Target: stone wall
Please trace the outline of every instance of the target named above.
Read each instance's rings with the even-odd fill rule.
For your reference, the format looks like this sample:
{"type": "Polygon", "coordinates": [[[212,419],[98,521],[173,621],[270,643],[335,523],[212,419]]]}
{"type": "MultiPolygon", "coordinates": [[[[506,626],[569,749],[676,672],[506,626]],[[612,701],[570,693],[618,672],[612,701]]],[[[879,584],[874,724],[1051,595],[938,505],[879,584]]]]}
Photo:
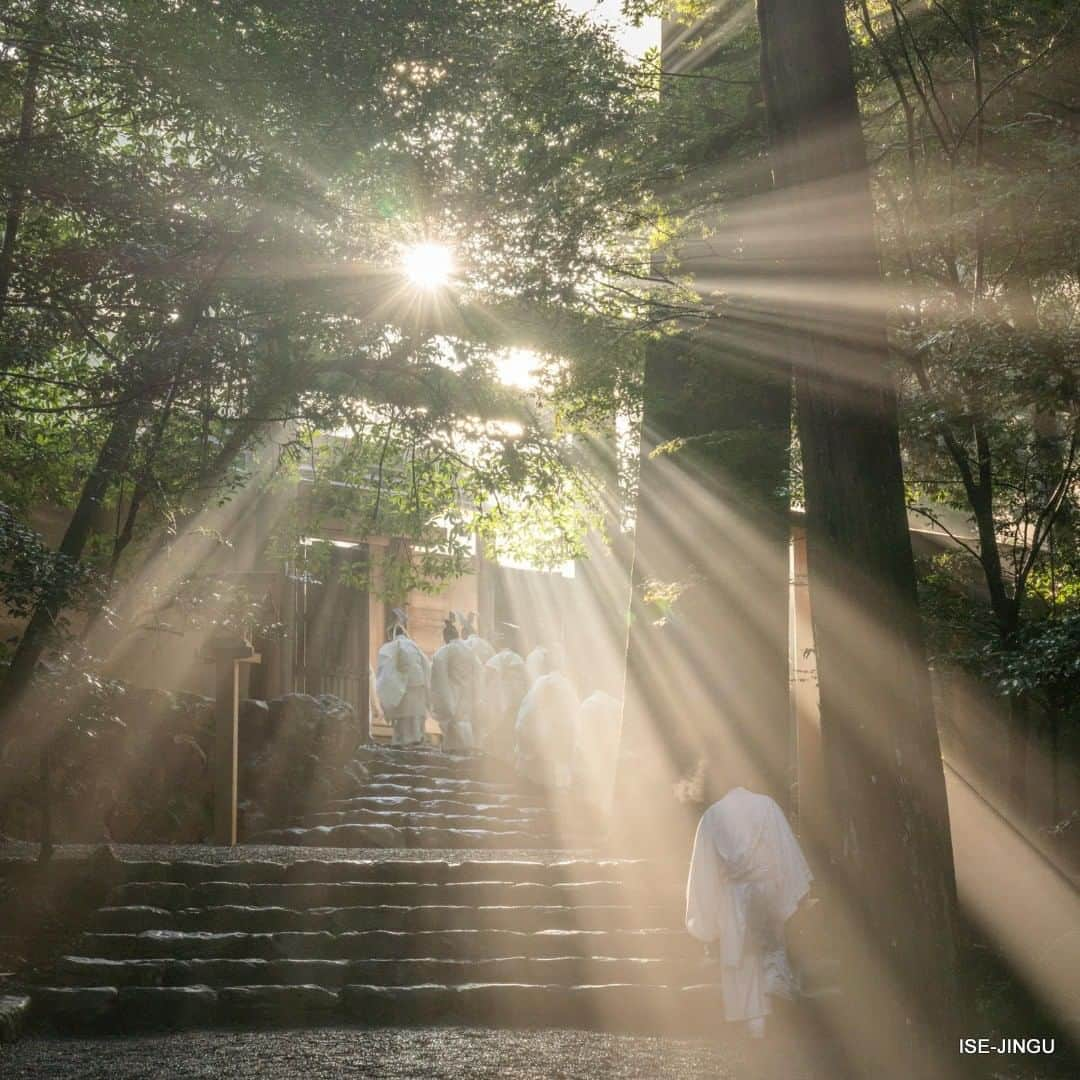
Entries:
{"type": "MultiPolygon", "coordinates": [[[[51,799],[55,842],[199,843],[212,836],[212,758],[214,739],[214,701],[203,696],[117,685],[96,719],[77,718],[66,723],[53,745],[51,799]]],[[[240,746],[241,838],[260,828],[288,824],[313,805],[346,790],[361,730],[351,706],[329,695],[290,694],[269,702],[246,700],[241,703],[240,746]]],[[[33,841],[40,837],[42,792],[36,762],[21,760],[16,745],[2,765],[11,775],[20,777],[20,795],[0,809],[0,836],[33,841]]]]}
{"type": "Polygon", "coordinates": [[[295,693],[267,702],[250,699],[241,703],[240,724],[240,839],[267,828],[279,828],[296,823],[297,819],[347,792],[362,775],[362,767],[354,763],[362,734],[361,724],[350,704],[330,695],[313,696],[295,693]]]}

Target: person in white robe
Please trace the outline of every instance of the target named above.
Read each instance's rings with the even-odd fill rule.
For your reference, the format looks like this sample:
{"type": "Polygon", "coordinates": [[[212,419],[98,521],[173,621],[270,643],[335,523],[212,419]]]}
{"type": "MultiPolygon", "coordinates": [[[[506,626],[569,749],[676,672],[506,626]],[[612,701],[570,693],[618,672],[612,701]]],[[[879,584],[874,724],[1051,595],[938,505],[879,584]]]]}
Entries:
{"type": "Polygon", "coordinates": [[[693,937],[711,946],[720,966],[720,983],[726,1020],[745,1021],[751,1037],[763,1037],[770,996],[792,997],[798,990],[785,949],[785,925],[808,893],[813,877],[799,844],[778,804],[772,798],[736,786],[704,813],[697,830],[687,886],[686,928],[693,937]]]}
{"type": "Polygon", "coordinates": [[[519,774],[536,784],[552,788],[568,788],[572,781],[572,769],[577,738],[578,700],[572,683],[558,671],[540,676],[529,689],[519,708],[515,728],[515,763],[519,774]]]}
{"type": "Polygon", "coordinates": [[[564,659],[561,648],[557,645],[553,646],[540,645],[534,648],[524,660],[530,688],[541,676],[562,670],[564,666],[564,659]]]}
{"type": "Polygon", "coordinates": [[[495,649],[487,640],[474,633],[465,638],[465,643],[474,653],[481,664],[486,664],[495,654],[495,649]]]}
{"type": "Polygon", "coordinates": [[[452,620],[447,620],[444,629],[444,644],[435,654],[432,662],[431,691],[433,711],[443,733],[443,749],[449,752],[460,752],[472,750],[477,740],[474,728],[482,696],[483,667],[473,650],[459,637],[457,629],[452,620]]]}
{"type": "Polygon", "coordinates": [[[429,706],[431,663],[419,647],[408,636],[404,627],[398,624],[390,631],[390,640],[380,648],[377,660],[376,691],[386,719],[393,727],[392,743],[396,746],[408,746],[423,743],[426,719],[429,706]]]}
{"type": "Polygon", "coordinates": [[[614,792],[621,726],[621,702],[603,691],[595,691],[582,701],[578,714],[578,727],[574,766],[574,785],[585,801],[605,815],[610,813],[614,792]]]}
{"type": "Polygon", "coordinates": [[[461,639],[474,651],[482,665],[494,656],[496,651],[490,642],[479,634],[478,627],[478,616],[474,611],[466,615],[451,612],[451,621],[456,617],[461,639]]]}
{"type": "Polygon", "coordinates": [[[490,658],[485,665],[485,713],[487,720],[484,736],[484,745],[487,752],[506,759],[512,759],[514,751],[515,725],[519,709],[528,689],[528,683],[524,660],[515,652],[509,649],[503,649],[490,658]]]}

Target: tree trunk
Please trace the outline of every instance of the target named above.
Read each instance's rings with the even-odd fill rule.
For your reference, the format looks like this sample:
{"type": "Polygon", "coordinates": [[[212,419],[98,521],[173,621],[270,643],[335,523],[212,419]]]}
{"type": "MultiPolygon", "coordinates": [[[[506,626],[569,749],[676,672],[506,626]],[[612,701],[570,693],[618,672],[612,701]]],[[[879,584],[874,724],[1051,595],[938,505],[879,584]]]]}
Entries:
{"type": "MultiPolygon", "coordinates": [[[[790,368],[761,343],[761,324],[745,302],[724,301],[721,318],[650,344],[645,365],[639,487],[633,561],[633,582],[624,697],[624,733],[618,783],[618,815],[638,849],[686,857],[675,838],[683,834],[689,846],[701,808],[737,784],[767,792],[784,805],[790,794],[790,722],[787,645],[789,521],[785,482],[790,442],[790,368]]],[[[714,232],[705,243],[683,245],[678,256],[695,269],[703,295],[712,294],[716,281],[748,274],[755,264],[742,233],[746,208],[737,207],[737,226],[717,213],[714,232]]],[[[709,49],[687,50],[682,27],[665,22],[663,69],[683,73],[710,60],[709,49]]]]}
{"type": "Polygon", "coordinates": [[[796,366],[797,422],[802,449],[807,516],[809,579],[820,685],[823,739],[832,810],[830,873],[845,993],[836,1031],[857,1076],[937,1077],[952,1075],[958,1026],[955,885],[943,771],[916,603],[914,566],[906,518],[895,393],[891,382],[868,178],[842,0],[758,0],[763,84],[772,142],[778,214],[771,220],[785,239],[778,316],[789,325],[796,366]]]}

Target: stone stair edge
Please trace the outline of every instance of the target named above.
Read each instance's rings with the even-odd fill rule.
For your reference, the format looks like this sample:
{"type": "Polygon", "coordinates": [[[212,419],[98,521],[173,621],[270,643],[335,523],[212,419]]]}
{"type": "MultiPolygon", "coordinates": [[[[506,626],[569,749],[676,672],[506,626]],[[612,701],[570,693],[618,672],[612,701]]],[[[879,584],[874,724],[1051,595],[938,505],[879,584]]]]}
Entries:
{"type": "Polygon", "coordinates": [[[21,1037],[31,1013],[32,999],[30,994],[6,994],[0,994],[0,1043],[8,1043],[15,1042],[21,1037]]]}
{"type": "MultiPolygon", "coordinates": [[[[371,872],[412,868],[422,877],[433,865],[451,868],[455,874],[474,868],[489,874],[497,867],[533,870],[539,874],[553,875],[561,871],[589,868],[609,868],[613,872],[617,870],[643,870],[649,865],[646,860],[609,858],[601,856],[591,858],[525,859],[480,858],[466,856],[467,849],[446,849],[439,858],[436,849],[427,849],[433,857],[418,859],[409,857],[369,858],[360,853],[365,849],[356,849],[356,858],[344,858],[336,852],[324,858],[313,858],[309,855],[294,860],[257,858],[210,861],[191,859],[155,860],[133,859],[116,859],[116,867],[124,882],[150,882],[173,881],[181,883],[238,882],[253,884],[271,884],[277,881],[295,880],[305,872],[349,873],[360,868],[371,872]]],[[[366,880],[338,877],[325,879],[327,883],[366,880]]],[[[535,849],[550,852],[550,848],[535,849]]],[[[560,850],[560,857],[568,854],[560,850]]]]}
{"type": "Polygon", "coordinates": [[[29,1017],[40,1024],[78,1031],[94,1031],[221,1026],[241,1022],[250,1027],[265,1023],[290,1026],[344,1018],[361,1026],[413,1026],[467,1021],[490,1027],[580,1027],[618,1030],[657,1027],[661,1029],[714,1023],[718,991],[715,986],[624,983],[579,984],[486,982],[452,984],[427,982],[410,986],[388,986],[367,983],[347,984],[334,991],[314,984],[253,984],[213,987],[202,984],[179,987],[88,986],[73,988],[40,988],[33,993],[29,1017]]]}
{"type": "Polygon", "coordinates": [[[535,957],[516,955],[477,960],[459,958],[268,960],[261,959],[113,960],[98,957],[66,956],[35,981],[24,983],[20,991],[27,995],[38,989],[108,986],[122,987],[157,987],[263,985],[315,985],[336,989],[346,985],[366,985],[404,988],[421,984],[460,985],[486,983],[505,985],[609,985],[617,983],[640,985],[692,985],[701,978],[700,962],[690,959],[578,956],[535,957]]]}
{"type": "Polygon", "coordinates": [[[231,904],[192,908],[161,908],[135,904],[99,909],[91,925],[101,932],[183,931],[290,932],[325,931],[336,932],[379,930],[411,932],[509,930],[536,933],[563,930],[621,930],[674,929],[681,924],[681,916],[669,906],[620,904],[596,905],[535,904],[497,905],[443,904],[326,906],[298,908],[267,905],[258,906],[231,904]]]}
{"type": "Polygon", "coordinates": [[[487,959],[516,955],[556,957],[570,955],[587,957],[692,959],[700,953],[694,942],[678,929],[552,929],[530,930],[488,928],[484,929],[343,930],[207,931],[152,930],[137,932],[86,932],[75,946],[80,954],[110,959],[342,959],[353,960],[406,958],[487,959]]]}

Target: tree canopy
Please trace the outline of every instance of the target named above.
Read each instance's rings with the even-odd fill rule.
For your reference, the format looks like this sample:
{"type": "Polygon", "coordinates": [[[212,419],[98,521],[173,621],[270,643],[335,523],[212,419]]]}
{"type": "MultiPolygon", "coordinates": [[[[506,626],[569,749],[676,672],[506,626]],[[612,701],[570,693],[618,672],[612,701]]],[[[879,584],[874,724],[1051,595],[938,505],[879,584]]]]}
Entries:
{"type": "MultiPolygon", "coordinates": [[[[550,2],[440,3],[425,4],[22,3],[9,6],[2,21],[6,231],[0,259],[0,407],[8,434],[0,498],[18,514],[41,504],[77,507],[88,500],[86,538],[67,552],[115,573],[130,543],[164,526],[175,533],[215,490],[230,490],[242,480],[245,456],[273,422],[289,423],[295,450],[322,432],[339,452],[326,477],[367,469],[370,447],[413,470],[409,513],[365,526],[421,533],[435,517],[466,506],[479,513],[496,485],[557,512],[570,479],[558,447],[532,409],[499,386],[492,358],[507,344],[530,345],[540,329],[561,318],[577,341],[589,337],[588,321],[603,305],[598,284],[617,260],[615,240],[638,211],[626,164],[641,103],[627,66],[609,36],[550,2]],[[433,293],[414,288],[401,272],[402,251],[432,240],[453,250],[454,282],[433,293]],[[471,428],[472,454],[453,443],[462,423],[471,428]]],[[[399,489],[374,508],[384,516],[403,496],[399,489]]]]}

